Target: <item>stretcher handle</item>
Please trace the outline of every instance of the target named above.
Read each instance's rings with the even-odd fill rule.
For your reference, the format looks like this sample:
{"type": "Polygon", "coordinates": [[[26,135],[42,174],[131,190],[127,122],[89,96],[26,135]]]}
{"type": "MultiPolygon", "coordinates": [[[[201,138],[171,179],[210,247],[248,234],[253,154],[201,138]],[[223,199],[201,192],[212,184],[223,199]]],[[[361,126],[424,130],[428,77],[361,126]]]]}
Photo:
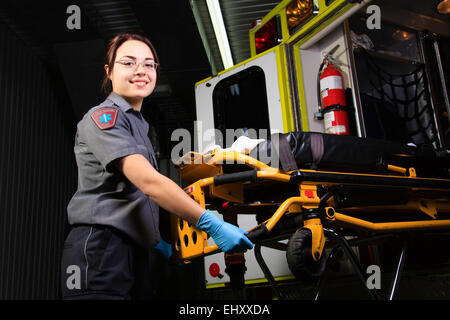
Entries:
{"type": "Polygon", "coordinates": [[[234,173],[219,175],[215,175],[214,178],[214,185],[216,186],[224,184],[239,182],[247,182],[245,181],[257,182],[258,179],[257,174],[257,170],[256,168],[252,170],[251,170],[234,173]]]}
{"type": "MultiPolygon", "coordinates": [[[[254,242],[263,237],[269,232],[264,223],[261,226],[256,229],[249,231],[246,235],[247,238],[254,243],[254,242]]],[[[216,244],[214,244],[204,248],[204,252],[202,252],[206,255],[209,255],[220,251],[220,250],[216,244]]]]}
{"type": "Polygon", "coordinates": [[[253,242],[257,241],[262,238],[266,236],[269,232],[264,223],[263,223],[255,229],[250,231],[246,234],[246,236],[249,240],[253,242]]]}

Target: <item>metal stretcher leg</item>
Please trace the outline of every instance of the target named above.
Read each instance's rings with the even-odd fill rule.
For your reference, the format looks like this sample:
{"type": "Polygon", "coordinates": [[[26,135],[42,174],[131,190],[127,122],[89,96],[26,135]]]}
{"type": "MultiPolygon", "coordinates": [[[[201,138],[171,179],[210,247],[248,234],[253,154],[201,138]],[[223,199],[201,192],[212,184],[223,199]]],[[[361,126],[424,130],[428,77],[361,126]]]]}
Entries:
{"type": "MultiPolygon", "coordinates": [[[[334,231],[330,229],[324,228],[325,235],[334,240],[339,244],[332,249],[327,258],[325,270],[328,270],[330,261],[342,250],[346,253],[356,272],[366,289],[373,299],[380,300],[379,296],[375,290],[367,288],[366,278],[356,256],[351,248],[351,246],[345,238],[334,231]]],[[[279,288],[273,276],[263,258],[261,252],[261,244],[257,243],[254,248],[255,252],[255,257],[260,267],[269,283],[275,292],[276,295],[279,300],[285,299],[279,288]]],[[[407,252],[407,242],[405,241],[402,246],[402,248],[392,282],[389,295],[389,300],[393,300],[397,292],[406,258],[407,252]]],[[[350,242],[354,245],[398,236],[394,234],[383,234],[363,239],[359,239],[350,242]]],[[[315,287],[313,295],[313,300],[318,300],[322,289],[325,283],[327,273],[325,272],[323,276],[319,278],[315,287]]]]}
{"type": "MultiPolygon", "coordinates": [[[[340,250],[344,250],[347,254],[361,279],[366,287],[365,279],[356,257],[351,250],[350,245],[344,238],[332,230],[326,229],[325,234],[336,240],[340,239],[339,245],[332,249],[327,259],[326,271],[328,270],[329,262],[340,250]]],[[[392,280],[388,299],[393,300],[397,292],[406,259],[407,251],[407,241],[404,241],[402,245],[402,249],[398,260],[396,269],[392,280]]],[[[376,240],[380,240],[385,238],[395,237],[399,235],[391,234],[386,234],[382,235],[378,235],[364,239],[360,239],[350,242],[355,245],[376,240]]],[[[326,278],[326,272],[318,281],[313,296],[314,300],[318,300],[326,278]]],[[[368,290],[375,299],[379,299],[377,293],[369,289],[368,290]]]]}
{"type": "Polygon", "coordinates": [[[342,250],[340,246],[336,246],[336,247],[332,249],[332,250],[327,258],[325,269],[323,276],[319,278],[315,287],[313,295],[313,299],[315,300],[319,300],[320,293],[322,289],[326,279],[327,275],[327,270],[329,270],[329,262],[333,260],[335,255],[336,255],[342,250]]]}
{"type": "Polygon", "coordinates": [[[352,250],[346,239],[338,234],[334,231],[330,229],[324,228],[324,232],[326,236],[338,242],[339,245],[344,251],[347,255],[357,274],[363,283],[365,289],[366,288],[371,297],[376,300],[380,300],[379,296],[375,290],[370,290],[366,285],[366,279],[356,256],[352,250]]]}
{"type": "MultiPolygon", "coordinates": [[[[322,289],[326,279],[327,273],[329,269],[330,265],[330,261],[333,261],[334,257],[342,251],[342,247],[338,245],[332,249],[327,258],[326,263],[325,272],[323,276],[318,279],[313,296],[314,300],[318,300],[322,289]]],[[[349,241],[349,246],[353,246],[368,243],[372,243],[375,241],[385,240],[398,236],[394,234],[379,234],[362,239],[358,239],[349,241]]]]}
{"type": "Polygon", "coordinates": [[[398,289],[403,268],[405,263],[407,250],[407,242],[403,243],[403,244],[396,270],[393,278],[390,292],[389,296],[389,300],[393,300],[398,289]]]}
{"type": "Polygon", "coordinates": [[[262,256],[261,251],[261,244],[257,243],[254,248],[255,256],[256,259],[260,267],[269,283],[275,292],[276,296],[277,296],[278,300],[282,300],[283,296],[274,278],[266,264],[262,256]]]}

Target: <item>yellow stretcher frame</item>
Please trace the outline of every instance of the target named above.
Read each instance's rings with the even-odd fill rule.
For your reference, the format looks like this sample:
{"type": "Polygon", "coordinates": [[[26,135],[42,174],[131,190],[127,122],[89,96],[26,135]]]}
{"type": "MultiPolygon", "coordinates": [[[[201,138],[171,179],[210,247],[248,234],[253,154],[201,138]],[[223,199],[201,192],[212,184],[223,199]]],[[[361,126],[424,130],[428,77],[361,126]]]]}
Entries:
{"type": "MultiPolygon", "coordinates": [[[[400,209],[423,214],[428,219],[409,221],[387,222],[373,222],[352,216],[352,210],[344,213],[337,211],[325,201],[323,204],[317,194],[317,184],[329,186],[343,183],[332,181],[310,181],[307,177],[298,183],[299,191],[299,196],[290,197],[284,200],[269,219],[249,231],[249,235],[254,231],[262,228],[266,229],[266,235],[270,233],[284,215],[297,214],[309,209],[317,209],[322,205],[324,214],[321,218],[304,220],[302,225],[297,229],[308,228],[312,234],[312,257],[316,262],[321,256],[326,240],[322,224],[341,226],[362,231],[371,231],[375,233],[397,231],[435,229],[450,229],[450,219],[440,219],[437,213],[450,213],[450,180],[445,179],[417,178],[414,168],[401,168],[393,166],[388,166],[396,175],[386,175],[308,170],[295,170],[301,175],[316,174],[337,177],[354,177],[364,179],[366,185],[370,185],[370,181],[386,180],[385,185],[389,188],[389,181],[393,181],[400,185],[414,182],[419,186],[412,185],[411,190],[415,191],[426,190],[436,192],[436,197],[412,199],[406,205],[400,206],[400,209]],[[424,182],[434,182],[429,186],[424,182]]],[[[247,166],[255,171],[254,175],[259,182],[267,180],[285,183],[292,182],[292,172],[286,172],[269,166],[247,155],[231,151],[216,151],[206,156],[192,152],[182,157],[177,165],[183,179],[192,183],[184,189],[190,196],[206,209],[206,198],[217,198],[239,204],[243,202],[243,185],[245,181],[215,185],[215,177],[225,176],[223,170],[223,164],[239,164],[247,166]]],[[[212,254],[220,251],[216,245],[207,245],[207,234],[181,219],[173,215],[171,217],[173,250],[175,259],[186,263],[195,258],[212,254]]],[[[399,206],[390,205],[368,208],[374,210],[398,210],[399,206]]],[[[354,208],[360,211],[366,208],[354,208]]]]}

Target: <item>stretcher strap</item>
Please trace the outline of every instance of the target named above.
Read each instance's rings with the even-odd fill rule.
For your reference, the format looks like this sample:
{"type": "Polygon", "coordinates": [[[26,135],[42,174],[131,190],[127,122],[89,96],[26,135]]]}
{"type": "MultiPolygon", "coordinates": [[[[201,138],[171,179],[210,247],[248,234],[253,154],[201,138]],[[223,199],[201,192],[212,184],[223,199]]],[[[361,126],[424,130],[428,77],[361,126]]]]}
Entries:
{"type": "Polygon", "coordinates": [[[311,142],[312,162],[311,169],[316,170],[319,166],[320,162],[322,159],[324,152],[324,146],[323,137],[321,134],[313,133],[310,135],[311,142]]]}
{"type": "Polygon", "coordinates": [[[287,139],[286,135],[281,134],[280,136],[279,134],[279,151],[280,163],[282,167],[283,170],[287,172],[290,171],[296,170],[298,169],[296,161],[292,153],[292,151],[289,143],[287,139]]]}

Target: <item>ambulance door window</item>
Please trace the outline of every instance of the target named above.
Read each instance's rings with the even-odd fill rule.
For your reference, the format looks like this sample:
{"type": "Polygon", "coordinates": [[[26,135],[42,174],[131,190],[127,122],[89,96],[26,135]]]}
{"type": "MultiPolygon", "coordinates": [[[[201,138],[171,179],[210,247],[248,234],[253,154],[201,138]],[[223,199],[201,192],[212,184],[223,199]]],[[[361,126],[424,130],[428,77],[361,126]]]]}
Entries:
{"type": "MultiPolygon", "coordinates": [[[[247,132],[255,132],[258,134],[260,129],[265,129],[270,133],[268,107],[265,77],[264,71],[259,66],[252,66],[218,82],[214,89],[213,94],[214,125],[216,129],[220,130],[224,139],[227,137],[227,129],[237,130],[241,129],[244,135],[247,132]]],[[[216,142],[225,147],[229,147],[234,141],[218,141],[216,142]]],[[[252,139],[257,137],[249,135],[252,139]]]]}

